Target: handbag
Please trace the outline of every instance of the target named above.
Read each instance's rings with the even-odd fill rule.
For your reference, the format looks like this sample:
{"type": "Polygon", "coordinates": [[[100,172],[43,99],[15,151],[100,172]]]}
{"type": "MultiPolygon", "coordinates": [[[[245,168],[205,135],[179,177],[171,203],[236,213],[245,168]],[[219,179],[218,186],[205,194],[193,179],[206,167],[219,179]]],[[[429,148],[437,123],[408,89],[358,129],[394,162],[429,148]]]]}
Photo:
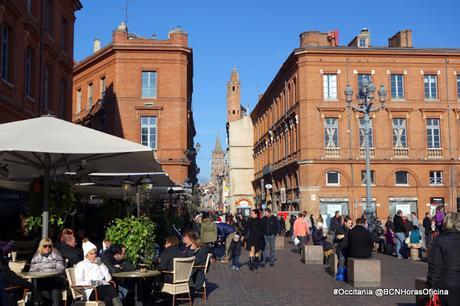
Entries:
{"type": "Polygon", "coordinates": [[[294,239],[294,243],[296,246],[299,245],[300,241],[296,236],[294,239]]]}
{"type": "Polygon", "coordinates": [[[429,300],[426,305],[427,306],[441,306],[441,302],[438,294],[434,294],[429,300]]]}

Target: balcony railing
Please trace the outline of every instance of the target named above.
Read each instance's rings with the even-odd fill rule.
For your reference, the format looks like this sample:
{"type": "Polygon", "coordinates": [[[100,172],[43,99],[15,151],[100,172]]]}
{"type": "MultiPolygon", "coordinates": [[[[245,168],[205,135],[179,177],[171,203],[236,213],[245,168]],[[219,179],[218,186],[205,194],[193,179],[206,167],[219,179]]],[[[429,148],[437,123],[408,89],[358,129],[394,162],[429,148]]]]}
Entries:
{"type": "Polygon", "coordinates": [[[394,147],[393,150],[394,154],[394,158],[408,158],[408,152],[409,148],[405,147],[394,147]]]}
{"type": "Polygon", "coordinates": [[[442,152],[442,148],[427,148],[427,152],[428,158],[442,158],[443,156],[442,152]]]}
{"type": "MultiPolygon", "coordinates": [[[[365,158],[366,153],[366,149],[364,147],[360,147],[360,158],[365,158]]],[[[376,148],[372,147],[370,149],[370,156],[371,158],[375,157],[375,149],[376,148]]]]}
{"type": "Polygon", "coordinates": [[[325,157],[341,158],[340,157],[340,147],[326,147],[324,148],[325,152],[325,157]]]}

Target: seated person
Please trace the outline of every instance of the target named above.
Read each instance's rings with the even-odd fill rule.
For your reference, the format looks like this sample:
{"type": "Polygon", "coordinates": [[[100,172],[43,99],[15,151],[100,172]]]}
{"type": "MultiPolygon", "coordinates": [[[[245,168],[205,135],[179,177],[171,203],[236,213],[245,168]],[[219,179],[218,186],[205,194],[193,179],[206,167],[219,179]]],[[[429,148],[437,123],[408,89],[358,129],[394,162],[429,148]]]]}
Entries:
{"type": "MultiPolygon", "coordinates": [[[[101,260],[109,270],[110,274],[127,271],[136,271],[135,266],[129,262],[125,260],[126,254],[126,247],[121,245],[111,245],[111,247],[104,252],[104,254],[101,259],[101,260]]],[[[121,298],[124,300],[128,292],[128,289],[133,289],[135,280],[131,279],[121,279],[117,281],[118,289],[122,294],[121,298]]]]}
{"type": "Polygon", "coordinates": [[[332,249],[332,247],[331,243],[327,241],[327,234],[323,232],[323,226],[322,222],[317,222],[317,223],[312,229],[312,240],[314,245],[319,245],[323,246],[323,251],[328,251],[332,249]]]}
{"type": "Polygon", "coordinates": [[[364,221],[361,217],[356,220],[356,226],[352,228],[349,232],[348,237],[348,242],[349,258],[369,258],[372,256],[372,252],[374,245],[373,241],[372,236],[368,230],[364,226],[364,221]]]}
{"type": "MultiPolygon", "coordinates": [[[[165,248],[160,256],[158,265],[156,270],[163,271],[169,271],[169,272],[173,271],[174,266],[173,261],[174,263],[174,258],[179,258],[183,257],[183,254],[178,247],[179,243],[179,239],[175,236],[171,236],[166,239],[165,244],[165,248]]],[[[173,281],[173,278],[171,274],[163,274],[163,282],[169,283],[173,281]]]]}
{"type": "Polygon", "coordinates": [[[61,274],[60,276],[38,279],[37,284],[38,289],[47,300],[51,300],[53,306],[59,306],[59,302],[61,293],[61,290],[66,288],[66,281],[63,274],[65,267],[64,260],[59,251],[53,248],[53,244],[50,238],[45,238],[40,241],[37,251],[31,261],[30,272],[55,272],[61,274]]]}
{"type": "Polygon", "coordinates": [[[111,276],[107,267],[99,260],[97,260],[97,249],[95,245],[85,238],[82,244],[84,256],[84,260],[78,263],[75,267],[75,280],[77,286],[87,286],[89,285],[96,286],[96,289],[90,288],[84,290],[85,296],[87,300],[95,300],[96,296],[95,290],[97,290],[99,299],[104,302],[108,306],[121,306],[123,305],[119,297],[116,289],[110,285],[111,276]]]}
{"type": "Polygon", "coordinates": [[[66,266],[68,267],[72,267],[74,266],[84,258],[80,249],[76,247],[76,240],[74,235],[73,232],[66,232],[70,234],[68,234],[61,236],[61,243],[56,246],[56,247],[60,252],[62,256],[66,261],[66,266]]]}
{"type": "MultiPolygon", "coordinates": [[[[188,257],[195,256],[194,266],[203,266],[206,264],[207,256],[211,251],[207,245],[200,243],[196,235],[193,231],[186,231],[184,235],[183,241],[187,251],[186,256],[188,257]]],[[[203,268],[194,268],[192,271],[189,284],[192,289],[199,290],[201,289],[204,283],[205,279],[205,272],[203,268]]]]}
{"type": "Polygon", "coordinates": [[[11,250],[13,243],[5,243],[0,240],[0,305],[10,306],[17,305],[16,301],[22,299],[23,295],[23,289],[26,288],[33,293],[33,298],[35,302],[42,302],[43,300],[41,295],[32,284],[32,283],[24,279],[11,270],[9,266],[9,259],[7,255],[11,250]],[[6,290],[4,289],[14,286],[18,286],[23,287],[21,288],[15,288],[11,290],[6,290]]]}
{"type": "Polygon", "coordinates": [[[99,252],[99,257],[101,257],[102,258],[108,251],[109,253],[110,247],[111,249],[112,244],[111,240],[107,238],[105,238],[102,243],[102,247],[99,252]]]}

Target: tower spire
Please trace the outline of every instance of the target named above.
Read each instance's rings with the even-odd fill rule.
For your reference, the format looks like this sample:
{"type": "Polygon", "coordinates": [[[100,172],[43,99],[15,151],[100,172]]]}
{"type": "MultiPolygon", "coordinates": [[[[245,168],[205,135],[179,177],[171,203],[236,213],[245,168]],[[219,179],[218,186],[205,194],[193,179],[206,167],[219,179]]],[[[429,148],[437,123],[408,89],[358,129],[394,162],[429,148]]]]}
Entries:
{"type": "Polygon", "coordinates": [[[219,135],[219,132],[216,138],[216,141],[214,151],[215,153],[219,153],[223,152],[221,145],[220,133],[219,135]]]}
{"type": "Polygon", "coordinates": [[[232,70],[230,79],[227,83],[227,122],[230,122],[238,120],[242,118],[240,99],[240,86],[239,75],[238,71],[235,66],[232,70]]]}

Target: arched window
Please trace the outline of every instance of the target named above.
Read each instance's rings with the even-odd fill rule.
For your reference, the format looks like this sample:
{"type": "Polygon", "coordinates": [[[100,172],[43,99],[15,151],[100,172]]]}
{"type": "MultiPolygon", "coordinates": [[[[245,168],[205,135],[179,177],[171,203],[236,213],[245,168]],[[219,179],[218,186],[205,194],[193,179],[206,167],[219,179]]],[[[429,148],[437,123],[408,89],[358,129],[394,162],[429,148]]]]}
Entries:
{"type": "Polygon", "coordinates": [[[395,174],[395,181],[396,185],[408,185],[409,183],[408,172],[404,171],[397,171],[395,174]]]}

